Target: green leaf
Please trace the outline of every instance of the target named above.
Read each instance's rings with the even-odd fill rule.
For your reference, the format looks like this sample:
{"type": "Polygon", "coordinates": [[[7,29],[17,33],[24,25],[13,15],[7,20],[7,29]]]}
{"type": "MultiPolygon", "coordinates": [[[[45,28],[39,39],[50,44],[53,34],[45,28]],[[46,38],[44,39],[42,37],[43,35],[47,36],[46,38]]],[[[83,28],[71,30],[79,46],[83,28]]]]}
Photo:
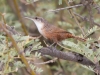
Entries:
{"type": "Polygon", "coordinates": [[[37,42],[33,44],[32,50],[36,50],[41,48],[43,46],[39,46],[41,45],[41,42],[37,42]]]}
{"type": "Polygon", "coordinates": [[[36,71],[37,73],[41,73],[43,70],[40,68],[36,68],[36,71]]]}
{"type": "Polygon", "coordinates": [[[20,68],[20,67],[24,67],[25,65],[20,61],[16,61],[15,63],[14,61],[14,66],[20,68]]]}
{"type": "Polygon", "coordinates": [[[34,43],[34,40],[32,40],[23,47],[27,47],[34,43]]]}
{"type": "Polygon", "coordinates": [[[35,52],[35,57],[40,58],[41,58],[41,53],[35,52]]]}
{"type": "Polygon", "coordinates": [[[31,63],[30,66],[32,69],[33,70],[35,70],[36,66],[32,65],[31,63]]]}

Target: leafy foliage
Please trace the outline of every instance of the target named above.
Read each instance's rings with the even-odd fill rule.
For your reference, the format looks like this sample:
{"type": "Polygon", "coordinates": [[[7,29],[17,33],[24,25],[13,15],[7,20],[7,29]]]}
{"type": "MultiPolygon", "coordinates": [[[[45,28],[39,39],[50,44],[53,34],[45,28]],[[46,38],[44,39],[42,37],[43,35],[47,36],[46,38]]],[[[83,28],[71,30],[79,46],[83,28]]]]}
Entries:
{"type": "MultiPolygon", "coordinates": [[[[1,45],[0,50],[0,57],[1,55],[0,61],[4,63],[4,68],[3,66],[4,70],[4,74],[7,73],[15,72],[19,69],[17,68],[25,67],[25,65],[20,61],[18,61],[16,60],[20,58],[14,47],[13,47],[11,42],[8,43],[8,46],[10,47],[5,47],[6,45],[6,40],[5,42],[6,38],[6,37],[2,35],[1,35],[0,39],[1,39],[0,47],[1,45]],[[10,64],[13,66],[8,66],[10,64]]],[[[24,36],[18,35],[20,36],[16,35],[13,35],[14,38],[17,42],[17,44],[22,51],[24,51],[24,49],[27,45],[28,47],[30,42],[30,45],[33,44],[32,48],[33,47],[31,51],[26,51],[25,55],[29,57],[26,58],[31,58],[33,55],[30,54],[31,52],[32,51],[36,49],[37,49],[41,48],[40,44],[42,43],[38,42],[40,41],[36,39],[36,40],[29,41],[31,40],[29,40],[29,36],[24,36]]],[[[36,67],[34,65],[30,64],[30,66],[33,66],[35,67],[34,68],[32,67],[33,70],[37,69],[36,70],[36,72],[42,72],[42,70],[41,69],[36,67]]],[[[42,54],[38,53],[35,53],[35,57],[40,58],[41,56],[40,55],[42,54]]]]}
{"type": "MultiPolygon", "coordinates": [[[[92,9],[92,11],[90,12],[83,6],[77,8],[73,5],[79,5],[77,4],[82,3],[82,0],[76,0],[78,1],[72,0],[20,0],[18,1],[16,0],[18,4],[18,6],[16,6],[20,9],[19,13],[18,11],[15,7],[14,0],[1,0],[0,3],[0,14],[1,12],[4,16],[5,21],[6,19],[6,24],[10,26],[14,26],[15,30],[22,35],[12,34],[12,35],[14,39],[17,43],[17,45],[20,49],[22,53],[24,53],[25,56],[28,61],[29,65],[32,69],[34,71],[41,74],[42,75],[46,75],[48,72],[48,75],[51,75],[51,70],[54,75],[57,74],[59,73],[57,72],[61,72],[65,73],[62,71],[66,70],[66,74],[71,75],[75,74],[78,75],[82,74],[83,75],[92,75],[93,68],[84,66],[82,65],[80,66],[79,64],[72,62],[61,60],[60,59],[60,63],[56,61],[58,63],[53,63],[53,66],[50,64],[40,66],[35,64],[38,62],[39,64],[41,61],[41,59],[43,63],[44,61],[42,58],[41,53],[37,53],[32,54],[34,51],[42,48],[44,44],[43,43],[42,44],[40,39],[30,39],[30,36],[27,36],[30,34],[33,36],[38,36],[38,34],[34,25],[34,24],[23,18],[23,16],[41,16],[50,22],[76,35],[78,35],[84,38],[86,38],[87,41],[85,42],[77,41],[74,39],[67,39],[62,41],[63,46],[68,50],[66,51],[70,51],[74,52],[79,53],[85,56],[90,60],[95,63],[98,63],[96,62],[100,61],[100,42],[99,44],[100,39],[100,35],[99,31],[100,31],[99,27],[98,23],[99,25],[100,20],[99,19],[99,14],[97,14],[97,10],[95,10],[100,8],[98,7],[94,7],[91,3],[92,9]],[[63,10],[54,12],[49,12],[49,10],[54,9],[59,9],[71,6],[74,6],[74,8],[68,9],[63,10]],[[22,30],[24,29],[22,25],[25,25],[26,29],[27,27],[26,31],[29,30],[29,32],[28,35],[23,34],[26,33],[22,30]],[[78,14],[80,14],[80,16],[74,16],[73,15],[75,11],[78,14]],[[85,34],[84,37],[80,27],[82,28],[85,34]],[[94,24],[95,21],[98,24],[94,24]],[[77,22],[76,22],[75,17],[76,17],[77,21],[77,22]],[[84,20],[82,21],[81,16],[84,20]],[[78,21],[79,25],[79,27],[77,23],[78,21]],[[47,65],[50,67],[48,69],[47,65]],[[89,14],[92,12],[92,15],[89,14]],[[18,15],[21,14],[21,16],[18,15]],[[85,17],[83,16],[86,16],[86,19],[85,17]],[[85,19],[87,20],[86,22],[85,19]],[[94,22],[93,21],[94,18],[94,22]]],[[[14,75],[17,71],[18,75],[22,75],[24,74],[20,74],[20,70],[23,70],[21,69],[26,67],[26,66],[22,61],[20,58],[19,54],[16,50],[16,49],[13,45],[11,40],[1,28],[0,26],[0,74],[4,75],[5,74],[14,73],[14,75]]],[[[92,3],[98,5],[100,4],[100,0],[96,0],[92,3]]],[[[4,21],[1,15],[0,16],[0,22],[4,23],[4,21]]],[[[28,75],[26,71],[25,69],[25,71],[26,75],[28,75]]],[[[48,58],[43,58],[43,59],[47,59],[48,58]]],[[[56,48],[60,49],[59,47],[56,48]]],[[[88,3],[87,7],[89,5],[88,3]]],[[[41,40],[44,41],[44,39],[41,40]]],[[[51,58],[51,57],[49,58],[50,60],[51,58]]]]}

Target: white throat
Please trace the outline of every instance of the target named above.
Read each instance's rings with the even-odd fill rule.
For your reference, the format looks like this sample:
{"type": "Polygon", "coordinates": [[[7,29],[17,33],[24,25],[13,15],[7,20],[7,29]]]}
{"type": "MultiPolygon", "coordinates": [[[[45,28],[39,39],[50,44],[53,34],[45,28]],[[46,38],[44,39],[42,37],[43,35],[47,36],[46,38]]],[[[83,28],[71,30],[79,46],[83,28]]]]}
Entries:
{"type": "Polygon", "coordinates": [[[36,26],[38,29],[38,30],[42,35],[43,30],[42,32],[43,25],[44,24],[35,20],[33,20],[36,25],[36,26]]]}

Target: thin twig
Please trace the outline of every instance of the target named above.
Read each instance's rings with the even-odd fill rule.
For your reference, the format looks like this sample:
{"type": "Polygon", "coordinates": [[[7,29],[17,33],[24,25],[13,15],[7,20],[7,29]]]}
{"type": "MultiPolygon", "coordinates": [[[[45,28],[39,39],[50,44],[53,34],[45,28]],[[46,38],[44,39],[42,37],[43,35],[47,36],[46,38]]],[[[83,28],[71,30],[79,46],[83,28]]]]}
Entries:
{"type": "Polygon", "coordinates": [[[8,59],[6,63],[5,64],[4,71],[7,71],[9,67],[10,57],[10,56],[8,51],[8,59]]]}
{"type": "MultiPolygon", "coordinates": [[[[90,20],[86,17],[84,17],[74,12],[75,15],[79,17],[84,21],[90,22],[88,21],[90,20]]],[[[97,23],[93,21],[93,24],[100,27],[100,24],[97,23]]]]}
{"type": "MultiPolygon", "coordinates": [[[[3,15],[0,11],[0,15],[1,15],[4,22],[4,27],[7,28],[7,26],[6,23],[7,25],[5,18],[4,17],[4,13],[3,15]]],[[[6,44],[8,48],[8,37],[6,37],[6,44]]]]}
{"type": "MultiPolygon", "coordinates": [[[[77,18],[73,13],[72,9],[69,9],[69,11],[72,16],[76,22],[81,31],[84,37],[85,34],[84,31],[80,25],[80,24],[77,19],[77,18]]],[[[66,4],[69,6],[71,5],[66,1],[68,0],[65,0],[66,4]]]]}
{"type": "Polygon", "coordinates": [[[38,65],[51,63],[55,62],[58,58],[55,58],[51,60],[45,62],[35,63],[33,64],[38,64],[38,65]]]}
{"type": "Polygon", "coordinates": [[[66,49],[67,51],[71,51],[71,49],[66,47],[65,47],[59,43],[56,44],[58,45],[62,48],[66,49]]]}
{"type": "Polygon", "coordinates": [[[49,10],[46,12],[56,12],[62,10],[74,8],[79,7],[84,5],[82,4],[77,4],[79,5],[70,6],[66,7],[53,10],[49,10]]]}
{"type": "Polygon", "coordinates": [[[6,21],[4,17],[4,13],[3,15],[0,11],[0,15],[1,15],[5,25],[4,25],[6,28],[6,21]]]}
{"type": "Polygon", "coordinates": [[[23,20],[22,22],[22,17],[19,9],[18,6],[17,0],[13,0],[14,5],[19,19],[20,19],[21,23],[21,25],[25,34],[28,35],[28,33],[25,26],[23,20]]]}

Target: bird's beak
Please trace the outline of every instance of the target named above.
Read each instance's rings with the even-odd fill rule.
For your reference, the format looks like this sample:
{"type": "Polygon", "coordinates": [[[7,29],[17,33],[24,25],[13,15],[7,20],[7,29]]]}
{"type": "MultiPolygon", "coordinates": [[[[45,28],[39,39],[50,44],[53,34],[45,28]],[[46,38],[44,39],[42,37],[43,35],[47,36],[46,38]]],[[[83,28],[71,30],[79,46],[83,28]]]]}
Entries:
{"type": "Polygon", "coordinates": [[[30,20],[35,21],[35,19],[33,18],[27,17],[23,17],[30,20]]]}

